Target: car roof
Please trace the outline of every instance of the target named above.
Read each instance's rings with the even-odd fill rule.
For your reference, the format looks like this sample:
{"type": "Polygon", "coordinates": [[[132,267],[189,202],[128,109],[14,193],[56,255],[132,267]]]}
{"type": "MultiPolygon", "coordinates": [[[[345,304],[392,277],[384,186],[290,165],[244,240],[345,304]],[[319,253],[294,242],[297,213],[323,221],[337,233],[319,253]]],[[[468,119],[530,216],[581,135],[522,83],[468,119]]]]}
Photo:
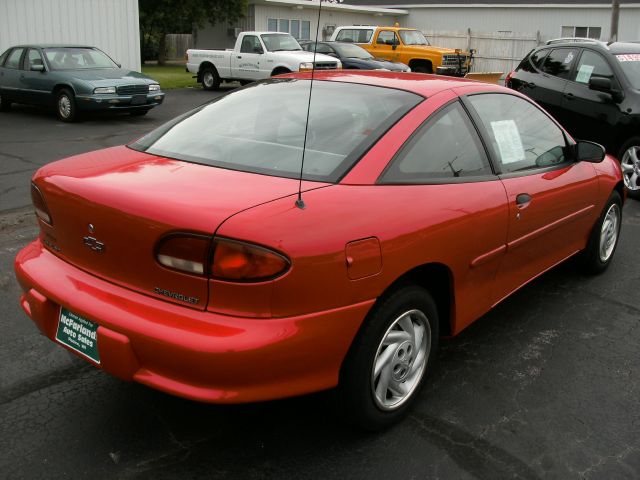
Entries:
{"type": "MultiPolygon", "coordinates": [[[[442,91],[482,83],[475,80],[437,75],[428,75],[420,73],[408,73],[381,71],[336,70],[332,71],[313,71],[313,79],[317,80],[363,84],[408,91],[426,97],[432,96],[442,91]]],[[[291,73],[278,77],[290,78],[311,79],[312,71],[303,73],[291,73]]],[[[509,89],[492,84],[487,86],[489,90],[503,89],[510,94],[514,92],[509,89]]]]}
{"type": "Polygon", "coordinates": [[[94,49],[97,47],[86,45],[62,44],[24,44],[22,45],[16,45],[9,48],[68,48],[81,48],[94,49]]]}
{"type": "Polygon", "coordinates": [[[539,48],[568,47],[590,47],[615,54],[628,53],[640,53],[640,43],[634,42],[614,42],[608,43],[596,40],[580,39],[559,39],[546,44],[539,48]]]}

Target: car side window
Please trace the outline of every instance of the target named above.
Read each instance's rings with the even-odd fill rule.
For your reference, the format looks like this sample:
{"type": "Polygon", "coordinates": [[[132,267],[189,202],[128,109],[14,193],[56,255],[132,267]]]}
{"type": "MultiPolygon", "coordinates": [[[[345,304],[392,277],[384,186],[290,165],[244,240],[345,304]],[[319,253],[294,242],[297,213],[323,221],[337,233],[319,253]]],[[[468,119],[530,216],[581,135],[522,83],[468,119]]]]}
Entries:
{"type": "Polygon", "coordinates": [[[396,32],[390,31],[381,31],[378,36],[377,39],[376,43],[378,44],[382,44],[389,45],[399,44],[399,42],[395,33],[396,32]]]}
{"type": "Polygon", "coordinates": [[[336,37],[336,41],[356,43],[367,43],[370,41],[373,34],[373,30],[355,29],[343,29],[338,32],[336,37]]]}
{"type": "Polygon", "coordinates": [[[603,57],[597,53],[588,50],[584,50],[578,64],[572,80],[578,83],[588,84],[591,78],[606,78],[611,81],[612,85],[616,84],[615,76],[609,65],[603,57]]]}
{"type": "Polygon", "coordinates": [[[11,51],[5,63],[5,68],[16,69],[20,69],[20,61],[25,48],[16,48],[11,51]]]}
{"type": "Polygon", "coordinates": [[[4,62],[8,55],[10,50],[6,50],[1,56],[0,54],[0,67],[3,66],[4,62]]]}
{"type": "Polygon", "coordinates": [[[241,46],[241,53],[256,53],[256,49],[261,47],[258,37],[252,35],[248,35],[243,38],[241,46]]]}
{"type": "Polygon", "coordinates": [[[319,53],[324,54],[335,53],[333,49],[329,46],[326,44],[322,43],[318,43],[317,45],[316,52],[319,53]]]}
{"type": "Polygon", "coordinates": [[[458,101],[447,106],[423,124],[403,147],[383,174],[380,183],[403,183],[418,184],[451,179],[492,175],[492,171],[481,142],[467,114],[458,101]]]}
{"type": "Polygon", "coordinates": [[[516,96],[507,94],[481,94],[468,97],[469,102],[477,113],[488,134],[490,142],[500,164],[502,173],[509,173],[553,166],[565,162],[566,142],[564,134],[560,128],[544,113],[536,106],[529,102],[516,96]]]}
{"type": "Polygon", "coordinates": [[[577,50],[568,48],[553,49],[548,56],[544,60],[541,67],[540,67],[542,71],[550,75],[565,79],[568,79],[573,65],[577,56],[577,50]]]}
{"type": "Polygon", "coordinates": [[[43,66],[43,61],[42,56],[38,50],[34,49],[29,49],[28,51],[26,63],[26,69],[30,71],[32,67],[37,66],[43,66]]]}

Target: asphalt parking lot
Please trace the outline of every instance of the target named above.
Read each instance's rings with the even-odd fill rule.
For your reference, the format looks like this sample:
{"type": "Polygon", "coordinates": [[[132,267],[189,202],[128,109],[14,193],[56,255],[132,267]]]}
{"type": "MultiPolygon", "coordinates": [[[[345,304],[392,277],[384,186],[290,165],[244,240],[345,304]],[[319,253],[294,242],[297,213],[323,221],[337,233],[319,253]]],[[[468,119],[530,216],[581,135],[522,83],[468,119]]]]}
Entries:
{"type": "Polygon", "coordinates": [[[640,261],[640,202],[631,200],[625,205],[621,241],[609,271],[597,277],[583,276],[570,261],[545,274],[491,311],[455,339],[442,341],[439,359],[409,418],[389,431],[373,435],[360,433],[340,424],[328,408],[330,394],[323,393],[300,398],[258,404],[221,407],[190,402],[111,377],[82,362],[40,335],[18,305],[19,289],[11,268],[15,253],[37,234],[30,206],[29,178],[39,166],[69,155],[128,142],[173,117],[216,96],[196,88],[169,92],[165,104],[145,117],[95,116],[77,124],[61,124],[51,112],[22,106],[0,116],[0,418],[0,478],[325,478],[562,479],[640,479],[640,261]]]}

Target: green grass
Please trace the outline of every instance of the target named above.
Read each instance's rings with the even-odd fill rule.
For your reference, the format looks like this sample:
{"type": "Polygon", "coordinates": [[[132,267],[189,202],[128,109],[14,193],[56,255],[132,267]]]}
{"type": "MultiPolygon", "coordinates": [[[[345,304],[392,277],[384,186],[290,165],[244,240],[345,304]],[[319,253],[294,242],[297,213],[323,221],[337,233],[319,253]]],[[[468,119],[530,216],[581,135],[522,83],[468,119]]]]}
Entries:
{"type": "Polygon", "coordinates": [[[141,72],[159,82],[162,90],[166,90],[173,89],[191,87],[198,87],[199,85],[194,78],[191,77],[195,74],[186,72],[184,65],[167,65],[163,66],[153,65],[144,65],[141,72]]]}

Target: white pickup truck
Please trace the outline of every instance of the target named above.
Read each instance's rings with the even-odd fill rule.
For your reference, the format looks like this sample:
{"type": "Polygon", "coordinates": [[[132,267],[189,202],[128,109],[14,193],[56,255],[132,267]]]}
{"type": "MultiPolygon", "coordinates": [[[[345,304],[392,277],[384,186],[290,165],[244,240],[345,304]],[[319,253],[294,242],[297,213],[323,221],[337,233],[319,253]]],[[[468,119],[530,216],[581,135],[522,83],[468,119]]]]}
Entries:
{"type": "MultiPolygon", "coordinates": [[[[220,50],[203,50],[191,49],[187,50],[187,71],[197,74],[197,80],[207,90],[214,90],[218,88],[222,81],[232,81],[237,80],[243,84],[280,74],[299,71],[310,71],[313,67],[313,53],[303,50],[293,36],[287,33],[269,32],[242,32],[237,39],[234,49],[220,50]]],[[[341,62],[336,58],[321,54],[316,54],[315,63],[315,70],[326,70],[342,68],[341,62]]]]}

